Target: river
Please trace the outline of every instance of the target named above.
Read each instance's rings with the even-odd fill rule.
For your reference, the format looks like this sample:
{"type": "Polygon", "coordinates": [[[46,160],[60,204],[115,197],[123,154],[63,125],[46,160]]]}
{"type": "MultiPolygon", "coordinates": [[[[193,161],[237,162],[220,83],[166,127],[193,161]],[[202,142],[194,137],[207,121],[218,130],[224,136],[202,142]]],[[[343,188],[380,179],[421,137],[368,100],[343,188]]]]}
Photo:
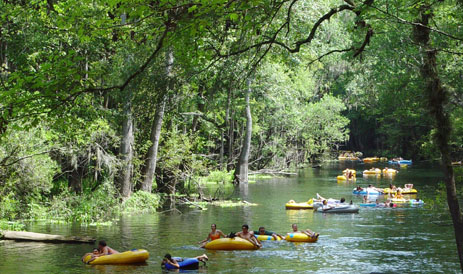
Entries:
{"type": "MultiPolygon", "coordinates": [[[[188,208],[181,208],[181,213],[173,212],[125,216],[112,226],[89,226],[33,223],[28,225],[27,230],[38,232],[68,235],[87,235],[106,240],[110,246],[120,251],[135,248],[146,248],[151,254],[146,266],[88,266],[80,262],[80,256],[92,250],[92,245],[56,244],[4,241],[0,241],[0,273],[161,273],[160,262],[165,253],[170,253],[174,256],[190,257],[206,253],[210,259],[206,267],[199,269],[198,273],[368,273],[372,272],[393,273],[459,273],[453,230],[448,213],[430,206],[418,207],[405,206],[392,209],[370,208],[361,208],[359,214],[322,214],[307,210],[293,211],[285,210],[284,205],[288,200],[305,201],[319,193],[323,196],[337,198],[343,197],[358,204],[362,199],[351,194],[355,184],[364,186],[370,183],[383,187],[388,186],[392,179],[362,178],[361,173],[368,165],[338,162],[327,164],[321,169],[300,169],[298,176],[287,178],[264,179],[240,188],[238,195],[244,200],[259,204],[254,206],[227,208],[211,207],[204,211],[188,208]],[[282,233],[290,231],[292,223],[297,223],[300,229],[309,228],[321,234],[318,243],[297,244],[286,242],[264,242],[262,249],[255,251],[208,251],[198,248],[197,242],[205,238],[210,230],[210,223],[214,223],[225,233],[240,230],[242,224],[246,223],[256,230],[260,226],[282,233]],[[359,175],[356,183],[337,183],[336,177],[346,166],[355,168],[359,175]]],[[[397,186],[412,182],[419,191],[419,197],[429,204],[436,198],[434,192],[441,175],[437,167],[421,164],[404,169],[392,180],[397,186]]],[[[385,164],[375,164],[380,167],[385,164]]]]}

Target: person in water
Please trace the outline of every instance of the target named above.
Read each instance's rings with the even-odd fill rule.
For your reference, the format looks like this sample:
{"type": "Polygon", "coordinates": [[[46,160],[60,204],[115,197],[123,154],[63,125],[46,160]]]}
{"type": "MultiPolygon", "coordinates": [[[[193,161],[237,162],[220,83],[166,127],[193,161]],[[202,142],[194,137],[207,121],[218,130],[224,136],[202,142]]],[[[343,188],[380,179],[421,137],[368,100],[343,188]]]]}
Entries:
{"type": "MultiPolygon", "coordinates": [[[[96,259],[97,258],[103,256],[115,254],[119,253],[119,252],[109,247],[104,240],[100,240],[98,244],[98,247],[96,251],[95,248],[92,254],[92,258],[86,263],[89,263],[96,259]]],[[[83,257],[85,258],[88,254],[87,254],[83,257]]]]}
{"type": "Polygon", "coordinates": [[[94,248],[92,252],[93,253],[87,253],[83,256],[81,260],[82,260],[83,263],[84,261],[84,259],[88,256],[90,255],[91,256],[91,260],[87,261],[89,262],[93,260],[93,258],[98,257],[99,253],[99,249],[98,248],[94,248]]]}
{"type": "Polygon", "coordinates": [[[399,199],[403,199],[403,195],[402,195],[400,190],[397,190],[396,197],[394,198],[399,199]]]}
{"type": "Polygon", "coordinates": [[[115,250],[108,246],[104,240],[100,240],[98,246],[99,252],[99,256],[102,256],[115,254],[119,253],[119,252],[115,250]]]}
{"type": "Polygon", "coordinates": [[[254,235],[263,235],[272,236],[277,241],[279,236],[282,240],[283,239],[285,238],[281,235],[271,231],[267,231],[266,232],[265,227],[259,227],[259,230],[257,231],[253,231],[254,233],[254,235]]]}
{"type": "Polygon", "coordinates": [[[335,205],[329,204],[328,204],[327,200],[323,200],[322,205],[323,203],[322,208],[322,210],[325,211],[329,210],[335,207],[335,205]]]}
{"type": "Polygon", "coordinates": [[[236,233],[235,236],[239,237],[243,239],[247,240],[253,244],[258,247],[261,247],[262,245],[260,242],[255,236],[253,232],[249,232],[249,226],[246,224],[245,223],[242,227],[242,231],[236,233]]]}
{"type": "Polygon", "coordinates": [[[314,232],[309,229],[308,229],[301,231],[298,230],[297,224],[292,224],[292,230],[294,230],[290,233],[301,233],[305,234],[310,237],[314,239],[314,238],[318,238],[319,234],[314,232]]]}
{"type": "MultiPolygon", "coordinates": [[[[169,254],[165,254],[161,264],[161,267],[165,267],[166,264],[169,264],[175,267],[176,268],[180,268],[180,265],[177,263],[179,262],[183,261],[182,260],[171,258],[173,257],[169,254]]],[[[205,263],[208,259],[207,255],[205,254],[193,258],[197,259],[197,260],[205,263]]]]}
{"type": "Polygon", "coordinates": [[[226,235],[221,231],[216,228],[217,227],[216,224],[211,224],[211,231],[208,235],[206,239],[198,243],[202,244],[200,246],[200,247],[204,247],[207,243],[208,241],[212,241],[221,238],[221,237],[226,238],[226,235]]]}

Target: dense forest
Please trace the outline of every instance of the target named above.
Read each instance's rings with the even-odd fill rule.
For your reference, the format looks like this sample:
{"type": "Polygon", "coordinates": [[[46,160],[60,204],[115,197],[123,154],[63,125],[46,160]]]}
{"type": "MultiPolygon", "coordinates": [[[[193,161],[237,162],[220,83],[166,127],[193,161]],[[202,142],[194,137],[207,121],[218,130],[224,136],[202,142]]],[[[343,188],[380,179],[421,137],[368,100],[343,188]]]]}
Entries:
{"type": "Polygon", "coordinates": [[[233,176],[234,184],[247,183],[249,170],[290,170],[336,156],[338,150],[362,151],[364,155],[399,156],[416,160],[443,160],[450,210],[454,212],[454,223],[463,224],[455,192],[455,181],[450,162],[463,159],[463,1],[404,0],[356,1],[257,0],[247,1],[224,0],[194,1],[110,0],[106,1],[84,0],[1,0],[0,6],[0,219],[12,220],[22,218],[60,218],[65,220],[87,222],[107,219],[118,211],[155,210],[166,197],[198,192],[200,179],[213,172],[233,176]]]}

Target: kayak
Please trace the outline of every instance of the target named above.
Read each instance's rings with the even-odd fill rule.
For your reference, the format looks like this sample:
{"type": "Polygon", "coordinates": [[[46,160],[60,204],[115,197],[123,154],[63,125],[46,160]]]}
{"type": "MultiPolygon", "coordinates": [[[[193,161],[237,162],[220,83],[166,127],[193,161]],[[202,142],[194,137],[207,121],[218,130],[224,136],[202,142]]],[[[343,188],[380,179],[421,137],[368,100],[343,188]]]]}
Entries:
{"type": "Polygon", "coordinates": [[[285,238],[286,241],[291,242],[317,242],[318,238],[319,237],[310,237],[307,235],[303,233],[288,233],[286,237],[285,238]]]}
{"type": "MultiPolygon", "coordinates": [[[[256,238],[260,241],[275,241],[275,238],[273,236],[269,235],[256,235],[256,238]]],[[[278,236],[277,237],[276,241],[278,241],[282,240],[282,238],[278,236]]]]}
{"type": "Polygon", "coordinates": [[[374,190],[363,189],[361,190],[354,189],[353,192],[353,194],[362,195],[382,195],[385,193],[381,192],[374,190]]]}
{"type": "MultiPolygon", "coordinates": [[[[134,249],[129,251],[98,257],[94,260],[87,264],[94,265],[118,264],[131,264],[144,263],[149,257],[149,251],[142,249],[134,249]]],[[[88,254],[83,260],[85,264],[90,260],[92,256],[88,254]]]]}
{"type": "Polygon", "coordinates": [[[292,200],[285,204],[285,208],[288,209],[292,210],[307,209],[313,209],[313,203],[309,201],[310,202],[307,202],[297,203],[292,200]]]}
{"type": "Polygon", "coordinates": [[[344,206],[338,206],[325,210],[321,207],[317,209],[317,212],[326,213],[358,213],[360,208],[354,205],[346,205],[344,206]]]}
{"type": "Polygon", "coordinates": [[[380,161],[384,162],[388,161],[387,157],[380,157],[380,161]]]}
{"type": "Polygon", "coordinates": [[[179,265],[179,267],[178,268],[168,263],[165,264],[165,268],[168,270],[178,269],[191,270],[195,270],[199,268],[199,260],[195,258],[183,258],[176,257],[172,258],[175,259],[179,265]]]}
{"type": "Polygon", "coordinates": [[[241,238],[240,237],[237,237],[233,238],[223,238],[217,239],[207,243],[204,248],[211,250],[255,250],[259,248],[253,244],[249,241],[241,238]]]}

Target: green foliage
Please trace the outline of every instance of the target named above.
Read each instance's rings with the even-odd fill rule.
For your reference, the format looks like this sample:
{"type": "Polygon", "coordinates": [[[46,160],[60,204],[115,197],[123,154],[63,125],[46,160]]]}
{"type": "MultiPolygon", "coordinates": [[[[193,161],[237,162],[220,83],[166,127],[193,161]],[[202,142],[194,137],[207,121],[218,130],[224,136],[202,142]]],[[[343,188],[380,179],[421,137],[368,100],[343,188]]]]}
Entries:
{"type": "Polygon", "coordinates": [[[122,203],[122,209],[124,213],[147,213],[152,212],[150,213],[156,212],[157,208],[161,205],[161,199],[159,194],[150,193],[142,191],[136,192],[130,197],[122,203]]]}
{"type": "Polygon", "coordinates": [[[66,222],[75,222],[87,224],[102,221],[107,221],[116,218],[120,212],[120,206],[118,193],[113,184],[109,182],[106,182],[92,192],[84,193],[81,195],[77,195],[66,191],[55,197],[48,203],[50,203],[47,215],[47,219],[58,220],[62,220],[66,222]]]}
{"type": "Polygon", "coordinates": [[[21,212],[26,212],[30,203],[35,200],[39,200],[50,192],[53,176],[59,172],[56,162],[52,160],[49,153],[54,147],[50,144],[47,129],[44,127],[38,127],[27,130],[8,130],[3,136],[0,148],[0,161],[2,166],[0,169],[0,204],[2,205],[0,211],[0,218],[12,219],[21,217],[21,212]]]}
{"type": "Polygon", "coordinates": [[[1,235],[1,230],[17,231],[21,231],[25,230],[25,226],[24,224],[20,222],[9,221],[1,220],[0,218],[0,233],[1,235]]]}
{"type": "Polygon", "coordinates": [[[233,172],[228,172],[224,170],[214,170],[216,171],[211,171],[208,176],[200,178],[200,182],[202,183],[206,183],[229,184],[233,182],[233,172]]]}

